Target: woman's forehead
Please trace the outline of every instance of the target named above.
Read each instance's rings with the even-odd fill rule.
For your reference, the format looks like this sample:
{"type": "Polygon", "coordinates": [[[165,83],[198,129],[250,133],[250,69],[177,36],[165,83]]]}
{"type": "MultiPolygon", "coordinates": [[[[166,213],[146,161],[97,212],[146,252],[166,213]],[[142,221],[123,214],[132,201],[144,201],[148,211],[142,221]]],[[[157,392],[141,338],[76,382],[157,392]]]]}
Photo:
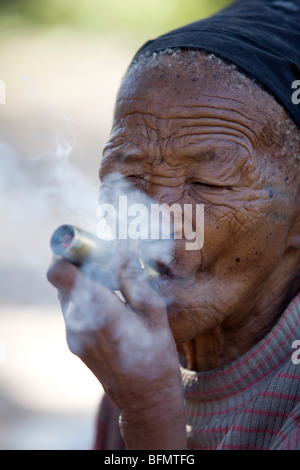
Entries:
{"type": "Polygon", "coordinates": [[[181,54],[171,54],[167,56],[163,55],[151,58],[147,61],[143,61],[131,68],[125,76],[118,95],[117,106],[121,103],[127,105],[130,101],[132,105],[143,104],[148,107],[150,101],[161,106],[170,107],[182,106],[190,109],[190,114],[194,113],[193,108],[206,102],[212,109],[220,106],[216,101],[222,100],[221,107],[235,109],[237,112],[246,108],[249,119],[254,112],[265,115],[270,109],[270,118],[274,118],[274,113],[279,113],[283,110],[272,97],[251,80],[243,75],[234,67],[224,63],[218,58],[201,54],[193,55],[193,51],[181,51],[181,54]]]}
{"type": "Polygon", "coordinates": [[[205,126],[208,133],[216,134],[218,125],[221,130],[227,128],[239,138],[244,136],[252,141],[252,146],[256,149],[260,159],[279,161],[288,171],[296,149],[292,150],[293,139],[299,137],[297,132],[283,107],[267,92],[237,70],[214,56],[203,54],[193,54],[193,51],[181,51],[176,54],[162,54],[156,57],[150,57],[131,67],[124,78],[117,97],[112,135],[115,131],[128,134],[144,133],[151,142],[157,141],[157,136],[167,139],[176,133],[183,133],[191,129],[194,134],[201,132],[205,126]]]}
{"type": "MultiPolygon", "coordinates": [[[[254,90],[249,88],[253,85],[249,79],[243,86],[231,77],[224,78],[224,70],[221,65],[218,70],[220,74],[216,73],[216,67],[206,67],[207,62],[203,61],[203,67],[192,65],[188,70],[182,62],[178,65],[174,59],[174,67],[169,67],[169,61],[140,70],[138,74],[130,74],[124,81],[118,96],[115,113],[114,130],[118,129],[129,134],[141,132],[146,133],[151,140],[166,139],[187,135],[234,134],[237,140],[246,138],[251,141],[253,146],[261,141],[261,132],[276,115],[276,109],[268,95],[253,84],[254,90]]],[[[282,111],[279,105],[278,112],[282,111]]]]}

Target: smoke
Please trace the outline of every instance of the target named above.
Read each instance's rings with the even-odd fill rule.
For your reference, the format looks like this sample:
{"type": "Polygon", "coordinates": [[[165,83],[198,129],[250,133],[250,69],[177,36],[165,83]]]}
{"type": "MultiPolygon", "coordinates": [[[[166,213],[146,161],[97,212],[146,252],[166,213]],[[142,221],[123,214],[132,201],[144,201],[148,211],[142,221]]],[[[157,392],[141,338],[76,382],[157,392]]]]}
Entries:
{"type": "Polygon", "coordinates": [[[145,259],[159,260],[166,264],[171,261],[174,242],[174,221],[171,216],[166,205],[161,205],[159,213],[152,210],[158,206],[157,202],[140,190],[135,189],[124,176],[116,172],[106,176],[100,188],[99,203],[97,210],[98,220],[96,230],[97,237],[112,239],[129,240],[129,245],[136,247],[139,255],[145,259]]]}
{"type": "MultiPolygon", "coordinates": [[[[135,189],[119,174],[112,174],[101,187],[99,196],[99,188],[72,163],[72,150],[76,144],[75,139],[67,137],[69,122],[65,126],[61,131],[53,131],[53,135],[40,136],[42,151],[29,157],[19,156],[11,145],[5,141],[0,142],[0,209],[2,222],[0,228],[0,234],[2,250],[1,255],[0,281],[3,288],[0,301],[5,301],[4,291],[10,282],[10,294],[14,300],[23,303],[25,298],[33,302],[38,298],[41,284],[47,284],[46,274],[51,257],[50,242],[51,235],[59,225],[68,223],[95,234],[99,221],[99,203],[109,203],[117,207],[120,196],[127,196],[128,208],[137,203],[149,209],[154,201],[135,189]],[[18,273],[22,273],[18,283],[18,273]]],[[[119,353],[124,366],[130,369],[147,358],[151,359],[151,353],[162,339],[157,334],[155,339],[139,321],[130,321],[124,317],[116,327],[114,335],[120,346],[119,353]],[[132,354],[127,355],[128,348],[132,349],[132,354]]],[[[101,314],[101,306],[95,304],[93,293],[87,288],[88,282],[83,286],[78,283],[74,289],[68,313],[68,327],[77,332],[104,328],[105,321],[101,314]],[[75,309],[73,305],[79,305],[80,309],[75,309]]],[[[166,264],[171,260],[174,239],[143,239],[131,240],[129,244],[142,258],[162,260],[166,264]]],[[[138,218],[138,206],[136,213],[117,212],[117,226],[135,224],[137,232],[143,229],[138,218]]],[[[48,290],[56,301],[56,296],[51,285],[48,290]]],[[[89,266],[85,265],[84,273],[88,275],[89,266]]],[[[79,339],[77,346],[78,352],[82,346],[79,339]]],[[[152,230],[159,233],[160,229],[152,226],[152,230]]],[[[123,301],[122,294],[116,292],[123,301]]]]}
{"type": "MultiPolygon", "coordinates": [[[[114,173],[106,177],[100,189],[99,201],[101,210],[96,212],[99,216],[96,233],[104,238],[117,239],[116,244],[120,246],[120,254],[116,257],[121,260],[122,254],[122,249],[127,249],[127,256],[135,255],[147,262],[156,261],[166,264],[171,263],[174,246],[174,240],[171,236],[173,232],[169,217],[165,221],[164,216],[150,220],[151,208],[156,202],[144,193],[135,189],[120,173],[114,173]],[[166,233],[168,228],[169,237],[165,238],[159,237],[151,239],[151,233],[159,234],[166,233]],[[121,241],[117,238],[122,234],[121,241]],[[133,227],[137,228],[135,233],[133,227]]],[[[119,359],[124,370],[130,370],[135,367],[145,367],[153,361],[159,345],[166,340],[164,331],[153,333],[149,331],[139,315],[131,311],[130,305],[127,305],[129,310],[119,317],[118,322],[114,322],[112,342],[119,345],[114,353],[119,355],[119,359]]],[[[93,291],[79,278],[74,288],[66,315],[68,327],[74,333],[98,331],[106,327],[109,320],[105,307],[96,303],[93,291]]],[[[80,336],[72,335],[71,351],[80,354],[82,346],[80,336]]],[[[132,295],[140,297],[146,295],[140,290],[144,288],[133,280],[131,284],[132,295]]],[[[86,277],[93,277],[94,265],[87,264],[82,267],[86,277]]],[[[172,301],[173,297],[169,295],[164,297],[166,306],[172,301]]],[[[120,291],[115,291],[122,301],[126,302],[120,291]]]]}
{"type": "MultiPolygon", "coordinates": [[[[1,230],[2,247],[6,247],[13,251],[18,250],[23,254],[20,259],[28,253],[37,259],[46,254],[46,250],[42,248],[44,244],[43,234],[47,231],[55,228],[55,222],[64,220],[70,223],[78,223],[87,230],[96,225],[97,188],[72,164],[67,159],[71,149],[70,145],[58,134],[57,141],[53,144],[58,146],[53,158],[42,156],[36,156],[21,160],[11,147],[4,142],[0,142],[0,203],[2,219],[1,230]]],[[[2,255],[6,256],[8,254],[5,249],[2,255]]],[[[48,231],[48,238],[52,232],[48,231]]]]}
{"type": "Polygon", "coordinates": [[[46,135],[29,137],[39,141],[39,153],[33,153],[28,157],[17,153],[11,144],[5,140],[0,141],[0,210],[1,218],[0,231],[1,253],[0,280],[2,288],[0,292],[0,303],[26,303],[53,302],[55,298],[46,279],[46,272],[52,256],[50,248],[50,237],[58,225],[69,222],[79,224],[87,230],[92,230],[96,225],[96,213],[98,189],[70,160],[72,150],[75,144],[75,140],[67,139],[63,133],[52,130],[46,135]]]}
{"type": "Polygon", "coordinates": [[[55,153],[57,161],[56,174],[56,179],[59,189],[59,198],[62,212],[65,218],[66,223],[74,224],[85,230],[95,233],[97,221],[96,215],[98,200],[98,189],[76,166],[71,163],[69,159],[72,150],[72,146],[69,141],[65,138],[63,134],[59,133],[56,139],[56,151],[55,153]]]}

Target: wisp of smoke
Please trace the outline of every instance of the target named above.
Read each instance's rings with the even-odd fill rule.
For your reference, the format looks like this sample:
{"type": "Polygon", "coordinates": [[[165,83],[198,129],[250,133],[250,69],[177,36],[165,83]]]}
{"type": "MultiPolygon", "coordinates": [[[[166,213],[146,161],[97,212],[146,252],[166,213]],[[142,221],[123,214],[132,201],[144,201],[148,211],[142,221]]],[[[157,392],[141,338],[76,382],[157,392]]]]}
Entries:
{"type": "Polygon", "coordinates": [[[73,147],[62,134],[55,131],[54,138],[40,138],[44,146],[44,152],[27,156],[17,154],[12,145],[4,140],[0,141],[0,204],[1,222],[0,227],[1,255],[0,278],[2,288],[0,294],[0,302],[17,302],[30,301],[34,303],[39,302],[50,301],[50,285],[48,290],[48,284],[46,278],[46,273],[51,257],[49,239],[56,226],[63,222],[78,223],[87,230],[91,230],[96,227],[96,212],[98,192],[98,188],[70,162],[69,157],[73,147]]]}
{"type": "MultiPolygon", "coordinates": [[[[118,206],[120,196],[126,196],[129,212],[116,211],[116,225],[126,227],[131,223],[136,228],[136,232],[143,231],[137,205],[135,214],[130,211],[134,204],[140,204],[140,208],[150,208],[154,201],[139,191],[132,188],[126,179],[119,174],[112,174],[100,188],[100,199],[98,199],[99,190],[70,160],[73,145],[61,132],[57,132],[53,139],[45,139],[45,155],[33,155],[29,158],[20,157],[8,143],[0,141],[0,208],[2,221],[0,229],[2,252],[2,264],[6,274],[9,266],[13,271],[23,267],[33,269],[38,272],[40,277],[46,281],[45,274],[47,270],[51,255],[49,243],[51,235],[57,226],[63,223],[72,224],[95,234],[100,220],[99,205],[106,203],[118,206]]],[[[84,289],[79,283],[73,290],[73,302],[70,306],[71,327],[77,331],[102,328],[104,324],[99,313],[100,306],[95,304],[93,296],[85,284],[84,289]],[[82,314],[74,313],[74,303],[82,306],[82,314]]],[[[125,366],[132,367],[144,358],[146,349],[150,360],[150,351],[155,347],[152,335],[148,335],[146,329],[136,322],[130,323],[125,317],[116,328],[115,337],[120,343],[120,351],[125,350],[132,339],[133,354],[132,361],[126,362],[125,366]],[[141,338],[137,343],[136,338],[141,338]]],[[[172,255],[173,239],[154,239],[150,237],[129,241],[141,255],[154,260],[159,259],[168,264],[172,255]]],[[[32,289],[32,296],[34,299],[36,287],[27,278],[23,289],[32,289]]],[[[152,229],[158,233],[161,229],[152,225],[152,229]]],[[[89,268],[87,264],[84,269],[86,275],[89,268]]],[[[162,340],[157,337],[156,341],[162,340]]],[[[150,235],[150,224],[148,228],[150,235]]]]}

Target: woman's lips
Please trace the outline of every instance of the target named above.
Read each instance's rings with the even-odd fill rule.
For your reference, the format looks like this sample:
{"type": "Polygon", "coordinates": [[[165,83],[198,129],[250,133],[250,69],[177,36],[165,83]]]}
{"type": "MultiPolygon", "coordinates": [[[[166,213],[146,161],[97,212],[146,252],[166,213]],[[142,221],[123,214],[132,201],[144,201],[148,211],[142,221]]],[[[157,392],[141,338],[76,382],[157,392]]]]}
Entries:
{"type": "Polygon", "coordinates": [[[151,281],[151,286],[156,290],[160,292],[166,291],[170,286],[172,283],[172,278],[166,274],[162,274],[153,281],[151,281]]]}
{"type": "Polygon", "coordinates": [[[151,284],[154,289],[156,289],[162,293],[165,292],[166,294],[168,290],[169,294],[171,292],[171,288],[175,285],[180,278],[175,271],[173,267],[168,266],[160,261],[156,261],[155,265],[156,269],[159,273],[160,274],[151,284]]]}
{"type": "Polygon", "coordinates": [[[167,265],[160,261],[156,261],[155,264],[157,270],[160,274],[160,277],[168,276],[166,277],[173,278],[172,273],[170,269],[167,265]]]}
{"type": "Polygon", "coordinates": [[[156,269],[160,274],[160,278],[164,280],[168,278],[169,279],[176,281],[176,280],[180,281],[184,280],[189,279],[191,275],[190,273],[186,273],[186,270],[182,269],[178,266],[174,264],[172,265],[168,265],[160,261],[156,261],[155,263],[156,269]]]}

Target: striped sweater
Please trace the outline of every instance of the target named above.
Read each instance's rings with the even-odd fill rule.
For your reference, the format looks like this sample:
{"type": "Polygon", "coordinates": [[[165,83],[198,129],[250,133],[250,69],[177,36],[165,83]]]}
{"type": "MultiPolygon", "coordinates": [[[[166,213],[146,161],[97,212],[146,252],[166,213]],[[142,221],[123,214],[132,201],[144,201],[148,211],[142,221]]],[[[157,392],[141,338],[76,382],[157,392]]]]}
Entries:
{"type": "MultiPolygon", "coordinates": [[[[233,362],[220,368],[203,372],[196,372],[182,369],[182,376],[187,418],[187,440],[189,449],[254,450],[300,450],[300,364],[298,360],[292,361],[293,350],[292,346],[293,342],[300,339],[300,293],[287,308],[274,328],[255,347],[233,362]]],[[[105,396],[100,409],[94,449],[113,450],[125,448],[118,427],[118,412],[105,396]]]]}

